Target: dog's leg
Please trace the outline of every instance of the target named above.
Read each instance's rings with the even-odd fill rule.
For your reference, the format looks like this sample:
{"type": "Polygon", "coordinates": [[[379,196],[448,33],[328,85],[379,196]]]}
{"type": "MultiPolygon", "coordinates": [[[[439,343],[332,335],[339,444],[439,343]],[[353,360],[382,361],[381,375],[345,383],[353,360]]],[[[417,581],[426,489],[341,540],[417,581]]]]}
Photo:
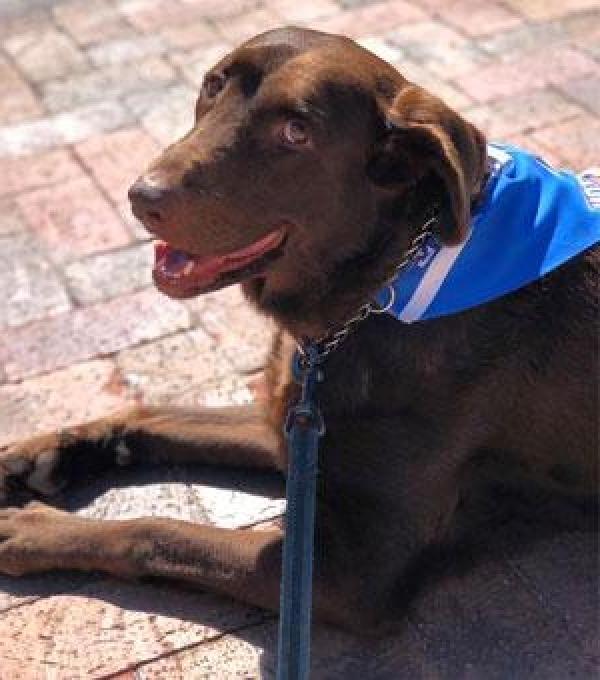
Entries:
{"type": "MultiPolygon", "coordinates": [[[[156,577],[168,579],[231,596],[243,602],[273,611],[278,611],[283,530],[224,529],[171,519],[145,518],[130,520],[98,520],[83,518],[34,502],[23,508],[0,508],[0,573],[16,576],[56,569],[73,569],[85,571],[102,571],[119,577],[132,578],[156,577]]],[[[328,569],[326,575],[319,557],[323,551],[318,549],[315,566],[314,607],[316,617],[350,627],[359,624],[358,615],[351,611],[352,595],[340,593],[340,585],[344,579],[344,568],[328,569]]]]}
{"type": "Polygon", "coordinates": [[[198,463],[240,467],[282,469],[285,462],[282,454],[281,437],[267,422],[263,412],[254,406],[223,409],[210,409],[199,411],[137,407],[112,417],[10,445],[0,452],[0,500],[7,500],[9,488],[23,486],[37,493],[51,495],[61,489],[71,480],[81,475],[99,474],[114,465],[171,463],[176,464],[198,463]]]}

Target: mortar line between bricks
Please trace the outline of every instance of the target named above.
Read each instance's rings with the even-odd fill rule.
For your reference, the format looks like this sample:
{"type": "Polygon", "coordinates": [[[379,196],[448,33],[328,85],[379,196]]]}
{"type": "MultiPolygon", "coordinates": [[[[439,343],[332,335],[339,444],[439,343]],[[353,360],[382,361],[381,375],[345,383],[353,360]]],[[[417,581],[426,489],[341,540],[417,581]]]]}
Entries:
{"type": "MultiPolygon", "coordinates": [[[[127,14],[121,10],[117,0],[109,0],[109,5],[114,9],[115,9],[119,16],[124,22],[136,35],[136,36],[143,37],[145,34],[140,31],[130,20],[127,14]]],[[[86,48],[92,45],[102,44],[103,40],[101,37],[99,41],[90,43],[86,48]]]]}
{"type": "MultiPolygon", "coordinates": [[[[123,347],[114,351],[103,353],[98,353],[79,359],[73,363],[62,364],[35,373],[27,374],[17,379],[11,378],[7,376],[1,386],[15,386],[27,381],[37,378],[49,375],[57,371],[61,371],[93,361],[99,360],[112,361],[119,370],[121,369],[117,364],[118,355],[123,351],[136,348],[140,348],[152,343],[170,338],[182,334],[201,327],[192,323],[192,313],[186,308],[189,317],[190,323],[188,327],[182,328],[123,347]]],[[[60,316],[71,314],[75,311],[80,311],[84,309],[89,309],[95,306],[104,304],[106,301],[100,301],[93,304],[80,307],[76,310],[71,310],[54,315],[44,317],[41,319],[35,319],[14,328],[21,328],[38,323],[44,319],[55,319],[60,316]]],[[[115,296],[112,300],[127,296],[127,294],[115,296]]],[[[150,286],[141,290],[150,290],[150,286]]],[[[202,330],[207,333],[206,329],[202,328],[202,330]]],[[[214,339],[212,335],[209,336],[214,339]]]]}
{"type": "Polygon", "coordinates": [[[61,587],[60,592],[52,593],[46,593],[39,595],[32,595],[31,598],[0,609],[0,615],[6,614],[8,612],[28,606],[50,597],[61,595],[76,593],[91,585],[102,581],[106,577],[100,574],[96,574],[90,573],[87,577],[84,583],[75,584],[71,587],[61,587]]]}
{"type": "Polygon", "coordinates": [[[93,680],[111,680],[126,672],[135,672],[152,663],[175,656],[181,653],[210,644],[217,642],[225,637],[247,630],[253,629],[273,621],[277,618],[275,615],[265,615],[261,620],[255,623],[245,624],[240,625],[229,630],[226,630],[198,641],[189,643],[181,647],[163,652],[154,656],[131,663],[118,670],[108,674],[93,676],[93,680]]]}
{"type": "MultiPolygon", "coordinates": [[[[588,107],[585,103],[578,100],[565,90],[561,89],[560,85],[550,85],[551,89],[563,98],[575,106],[588,116],[595,119],[599,117],[597,113],[592,109],[588,107]]],[[[581,113],[569,116],[569,120],[581,115],[581,113]]],[[[594,75],[590,73],[589,76],[583,76],[584,79],[594,75]]],[[[565,122],[564,120],[559,122],[565,122]]]]}
{"type": "MultiPolygon", "coordinates": [[[[46,318],[51,318],[63,314],[68,313],[80,307],[80,305],[73,295],[64,276],[63,267],[55,262],[44,246],[39,252],[39,254],[47,266],[64,288],[70,308],[68,310],[51,313],[45,313],[42,317],[32,319],[26,323],[33,323],[38,322],[46,318]]],[[[0,236],[0,244],[3,238],[9,238],[17,234],[23,234],[35,239],[36,235],[29,224],[25,223],[24,228],[17,232],[0,236]]],[[[1,200],[10,199],[19,193],[3,195],[1,200]]],[[[18,214],[22,216],[19,206],[15,203],[18,214]]],[[[19,324],[15,326],[6,326],[9,328],[15,328],[25,324],[19,324]]],[[[61,182],[55,182],[49,185],[44,186],[55,186],[61,182]]],[[[8,383],[0,378],[0,385],[8,383]]]]}
{"type": "MultiPolygon", "coordinates": [[[[8,50],[4,48],[0,48],[0,52],[9,64],[16,72],[31,91],[35,97],[36,103],[41,107],[42,111],[34,116],[20,121],[16,121],[17,124],[22,123],[26,123],[38,121],[48,117],[51,113],[48,109],[39,89],[38,84],[34,81],[24,72],[19,63],[8,50]]],[[[15,123],[9,123],[9,125],[13,125],[15,123]]]]}
{"type": "Polygon", "coordinates": [[[70,70],[66,73],[54,78],[50,78],[38,81],[28,81],[35,92],[44,109],[48,115],[55,115],[62,112],[60,111],[53,112],[48,109],[41,89],[44,84],[52,82],[64,82],[68,79],[79,74],[85,74],[93,72],[96,68],[86,52],[63,27],[57,24],[53,13],[51,11],[50,29],[55,31],[66,39],[70,45],[71,43],[77,51],[81,55],[85,62],[86,70],[84,71],[77,70],[73,71],[70,70]]]}
{"type": "MultiPolygon", "coordinates": [[[[127,234],[132,238],[134,243],[137,240],[132,227],[123,219],[117,203],[105,189],[96,179],[90,166],[86,163],[84,158],[78,154],[75,143],[67,146],[72,153],[75,160],[84,171],[94,186],[108,203],[118,219],[125,229],[127,234]]],[[[117,130],[113,130],[109,134],[122,130],[130,129],[134,127],[130,124],[121,127],[117,130]]],[[[126,107],[125,103],[117,97],[114,101],[126,107]]]]}
{"type": "MultiPolygon", "coordinates": [[[[599,117],[594,110],[590,108],[582,102],[573,97],[569,92],[562,89],[561,85],[550,84],[545,88],[552,91],[579,109],[580,113],[573,114],[555,122],[554,124],[567,122],[575,118],[580,117],[582,112],[583,113],[595,119],[599,117]]],[[[594,74],[587,74],[581,78],[586,78],[594,74]]],[[[543,129],[541,126],[539,129],[543,129]]]]}
{"type": "MultiPolygon", "coordinates": [[[[418,66],[429,75],[452,87],[465,97],[470,102],[470,106],[474,106],[482,103],[476,101],[471,94],[465,91],[460,84],[456,81],[462,74],[449,78],[444,77],[429,68],[427,64],[414,61],[418,66]]],[[[440,24],[444,27],[456,33],[470,42],[473,43],[483,56],[493,56],[483,46],[479,44],[479,38],[475,38],[467,34],[458,28],[448,23],[437,13],[433,12],[428,15],[432,21],[440,24]]],[[[398,49],[393,40],[389,37],[390,33],[383,36],[383,41],[392,48],[398,49]]],[[[394,67],[402,73],[401,63],[394,67]]],[[[415,85],[420,85],[418,81],[415,85]]]]}

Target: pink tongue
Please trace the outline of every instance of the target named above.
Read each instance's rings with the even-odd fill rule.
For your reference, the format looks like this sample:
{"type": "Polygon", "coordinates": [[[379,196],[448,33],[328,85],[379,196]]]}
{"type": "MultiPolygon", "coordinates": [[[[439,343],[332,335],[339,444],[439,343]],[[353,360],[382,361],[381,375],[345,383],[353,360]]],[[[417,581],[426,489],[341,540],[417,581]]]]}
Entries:
{"type": "Polygon", "coordinates": [[[280,244],[285,234],[281,229],[268,234],[264,237],[244,248],[223,255],[203,256],[194,255],[174,248],[164,241],[155,241],[155,270],[173,281],[178,280],[189,279],[197,283],[209,281],[223,273],[235,270],[251,262],[265,252],[280,244]]]}
{"type": "Polygon", "coordinates": [[[173,248],[165,242],[156,242],[155,247],[155,253],[157,265],[163,274],[172,279],[179,279],[191,277],[202,280],[216,276],[223,267],[223,256],[195,256],[180,250],[173,248]]]}

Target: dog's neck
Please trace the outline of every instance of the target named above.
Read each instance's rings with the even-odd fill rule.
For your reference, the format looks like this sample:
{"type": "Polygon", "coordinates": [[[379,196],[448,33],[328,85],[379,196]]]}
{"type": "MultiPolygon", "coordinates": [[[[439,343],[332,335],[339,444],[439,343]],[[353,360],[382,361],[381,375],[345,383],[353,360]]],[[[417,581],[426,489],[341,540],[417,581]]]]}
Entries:
{"type": "Polygon", "coordinates": [[[374,229],[372,237],[364,253],[338,265],[334,275],[329,277],[328,285],[311,284],[297,291],[280,292],[271,290],[267,279],[254,279],[244,283],[242,287],[245,295],[265,315],[273,317],[299,344],[311,339],[322,345],[341,333],[348,327],[352,328],[372,314],[380,312],[380,307],[375,300],[376,293],[396,276],[398,269],[414,256],[423,235],[435,229],[438,217],[436,208],[429,208],[426,218],[421,216],[417,228],[404,230],[415,235],[409,243],[394,241],[393,234],[397,231],[384,224],[378,229],[374,229]]]}

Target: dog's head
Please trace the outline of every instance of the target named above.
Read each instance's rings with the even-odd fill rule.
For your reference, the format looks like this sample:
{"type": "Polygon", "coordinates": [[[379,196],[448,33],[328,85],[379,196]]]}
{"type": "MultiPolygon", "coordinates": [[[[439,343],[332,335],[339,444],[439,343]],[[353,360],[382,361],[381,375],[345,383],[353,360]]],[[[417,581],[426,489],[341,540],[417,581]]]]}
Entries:
{"type": "Polygon", "coordinates": [[[227,56],[208,72],[197,102],[194,126],[187,135],[165,150],[129,190],[134,214],[163,241],[157,243],[154,276],[158,288],[174,297],[188,297],[242,281],[247,294],[262,308],[297,333],[320,333],[355,309],[382,284],[434,206],[439,210],[439,235],[449,244],[465,237],[471,200],[478,194],[484,171],[485,145],[482,135],[434,96],[404,79],[393,67],[346,38],[302,29],[280,29],[257,36],[227,56]]]}

